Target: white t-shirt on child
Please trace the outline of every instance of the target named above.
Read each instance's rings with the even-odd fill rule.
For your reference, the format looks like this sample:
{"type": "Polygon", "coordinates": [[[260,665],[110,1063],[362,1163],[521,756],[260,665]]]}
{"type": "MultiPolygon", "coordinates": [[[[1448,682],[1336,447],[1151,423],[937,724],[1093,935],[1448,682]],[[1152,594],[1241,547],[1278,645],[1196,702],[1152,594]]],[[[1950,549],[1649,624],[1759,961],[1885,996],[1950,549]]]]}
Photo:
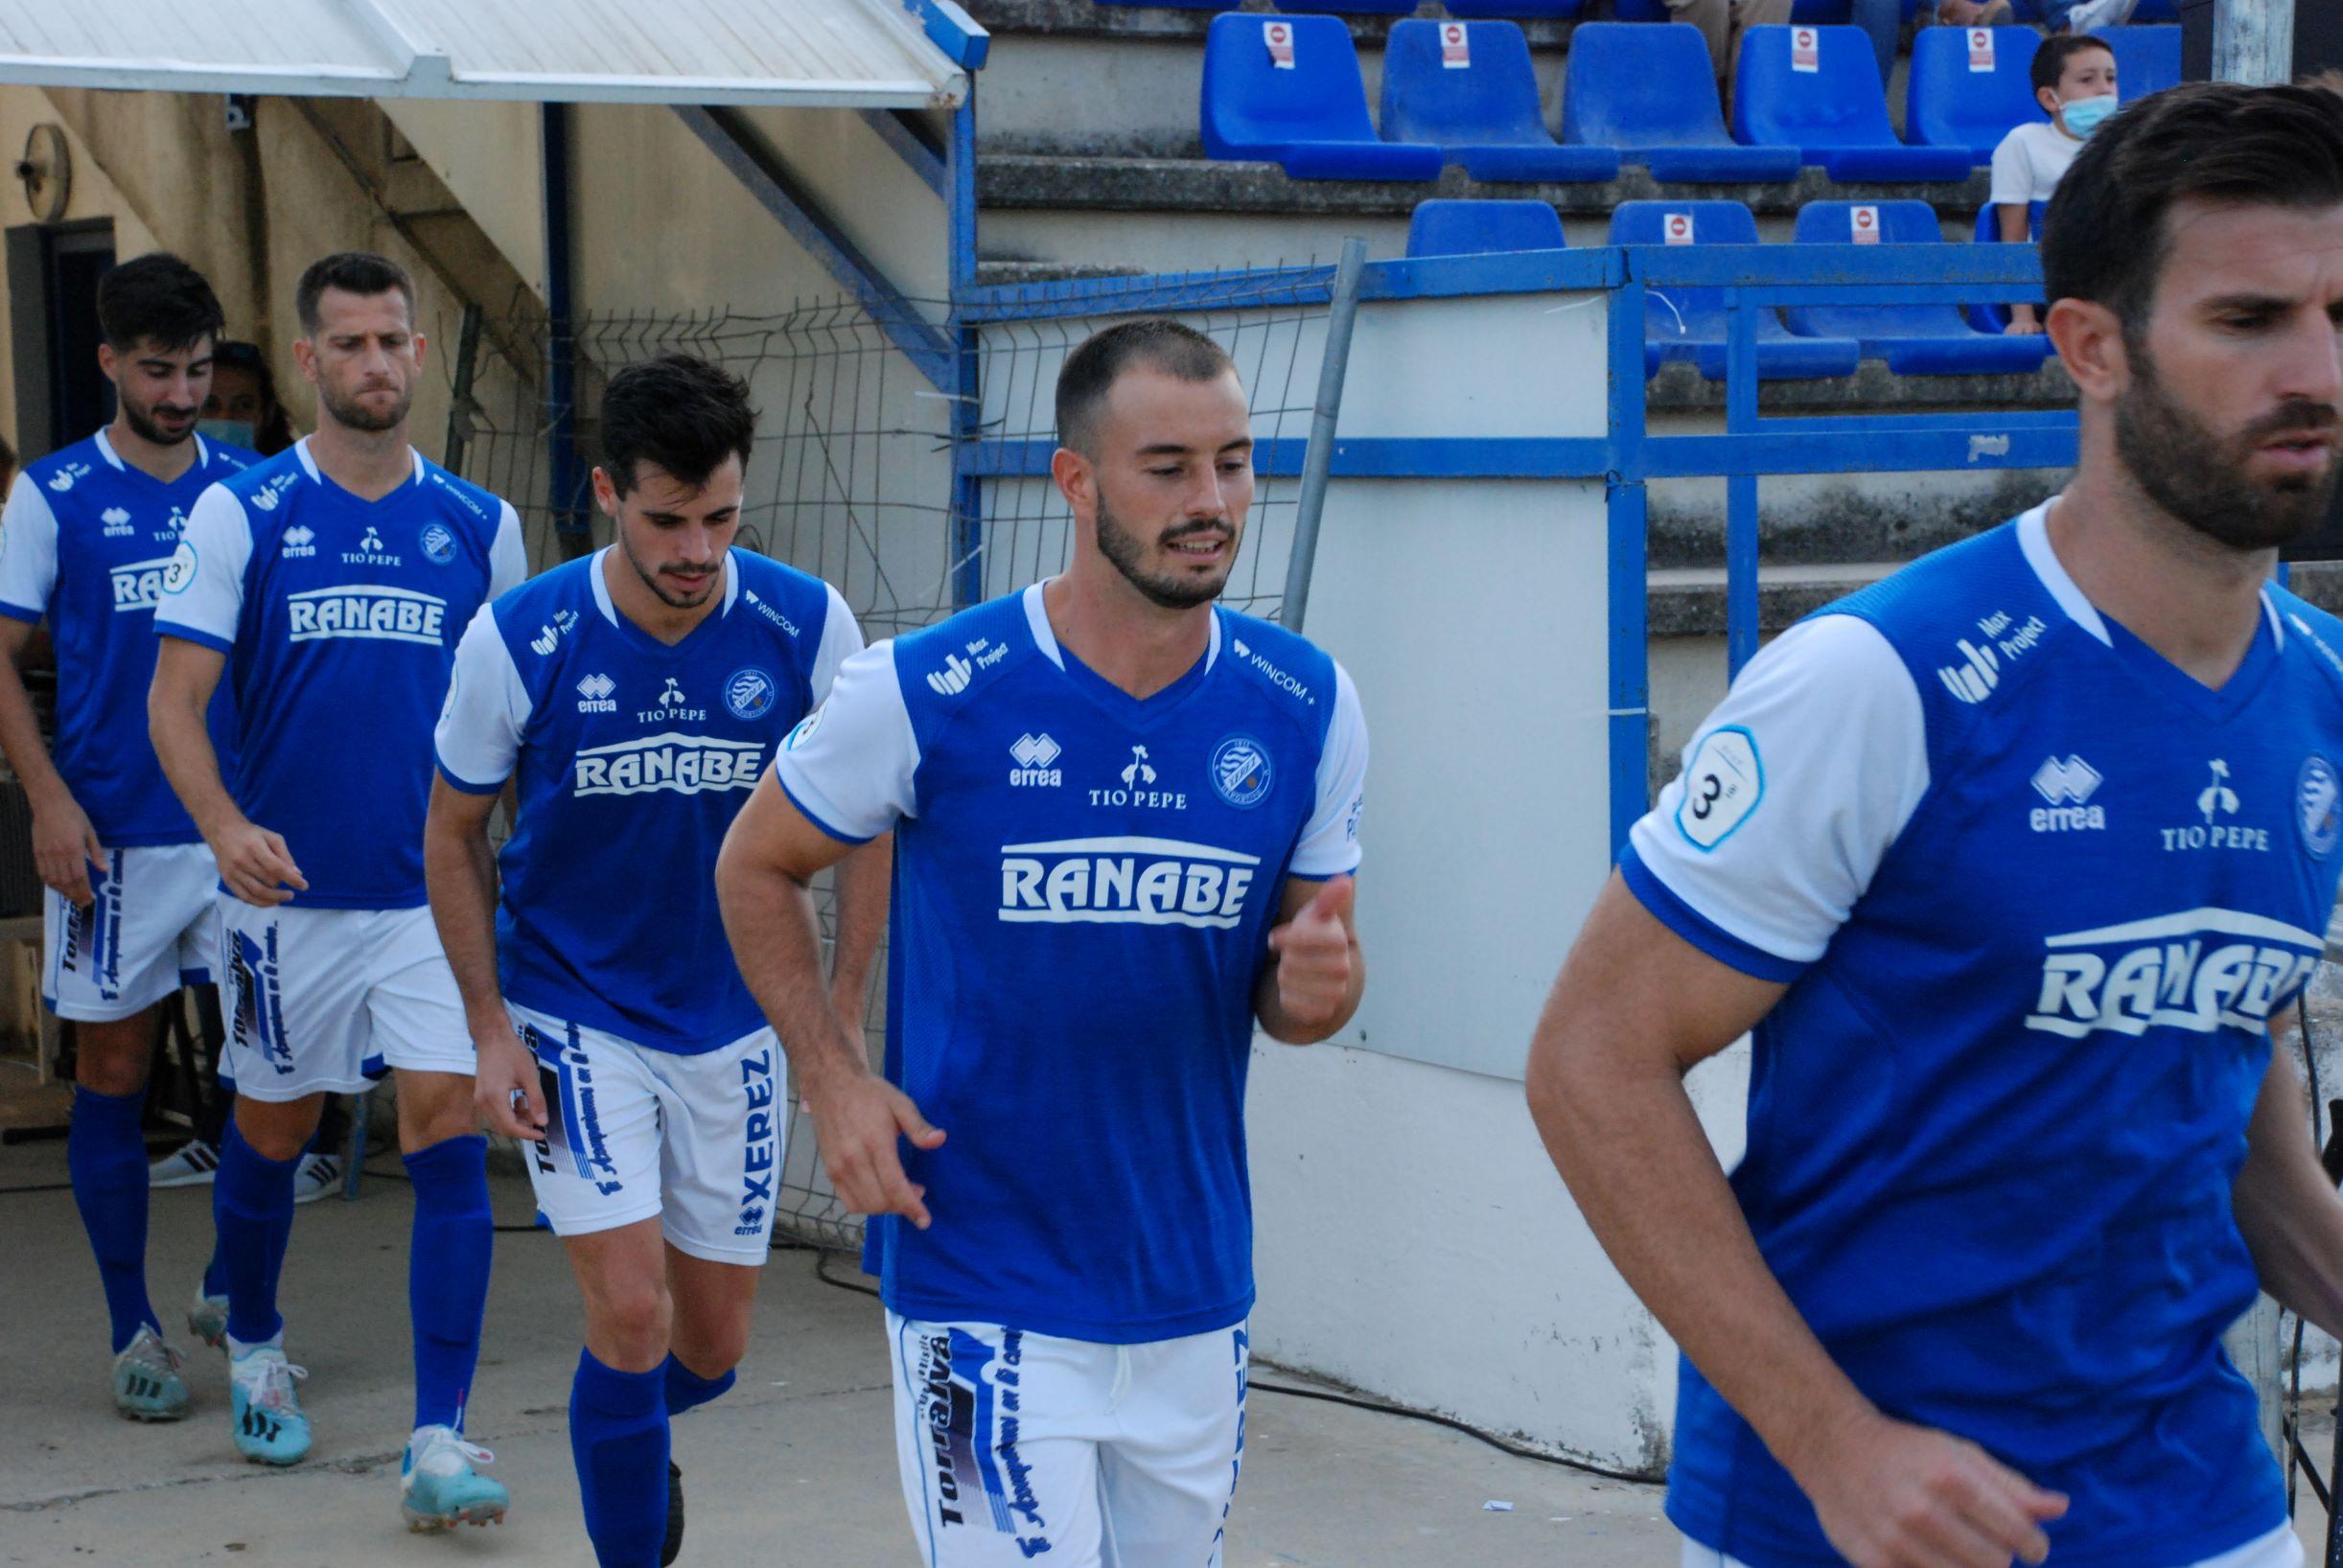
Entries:
{"type": "Polygon", "coordinates": [[[2059,128],[2055,123],[2045,121],[2020,125],[2007,133],[1996,149],[1991,161],[1990,202],[1997,205],[2023,205],[2048,199],[2084,144],[2059,128]]]}

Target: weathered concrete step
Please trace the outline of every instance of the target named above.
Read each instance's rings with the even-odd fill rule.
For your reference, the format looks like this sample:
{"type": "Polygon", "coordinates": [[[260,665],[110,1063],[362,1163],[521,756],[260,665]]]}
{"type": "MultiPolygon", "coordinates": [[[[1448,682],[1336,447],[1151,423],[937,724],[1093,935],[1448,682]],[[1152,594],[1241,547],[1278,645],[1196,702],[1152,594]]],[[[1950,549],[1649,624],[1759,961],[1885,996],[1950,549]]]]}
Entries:
{"type": "MultiPolygon", "coordinates": [[[[2044,409],[2075,406],[2079,394],[2062,363],[2053,357],[2039,371],[2026,375],[1898,376],[1881,359],[1866,359],[1853,377],[1761,382],[1759,396],[1760,412],[1850,413],[1889,409],[1900,414],[1973,410],[1979,407],[2044,409]]],[[[1720,411],[1725,407],[1726,383],[1704,379],[1692,365],[1672,362],[1647,382],[1647,410],[1652,413],[1720,411]]]]}
{"type": "Polygon", "coordinates": [[[1044,261],[1006,259],[980,261],[975,281],[981,287],[1000,285],[1025,285],[1107,277],[1141,275],[1142,269],[1135,266],[1075,264],[1044,261]]]}

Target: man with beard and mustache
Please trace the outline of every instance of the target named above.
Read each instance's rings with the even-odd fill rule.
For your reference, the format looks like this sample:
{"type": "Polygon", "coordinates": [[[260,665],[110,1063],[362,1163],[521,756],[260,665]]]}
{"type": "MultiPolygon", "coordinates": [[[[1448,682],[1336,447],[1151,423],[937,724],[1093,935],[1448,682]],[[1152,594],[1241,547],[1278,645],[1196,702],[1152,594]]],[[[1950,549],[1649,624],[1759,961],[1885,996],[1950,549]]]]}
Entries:
{"type": "MultiPolygon", "coordinates": [[[[594,494],[615,535],[612,546],[546,572],[483,609],[464,636],[435,741],[439,767],[426,834],[432,908],[467,1005],[479,1056],[476,1103],[491,1129],[535,1146],[529,1169],[540,1208],[566,1246],[585,1302],[585,1334],[569,1404],[571,1445],[593,1555],[607,1568],[672,1562],[683,1543],[681,1471],[670,1457],[670,1419],[728,1391],[749,1337],[758,1273],[768,1257],[788,1111],[778,1045],[730,957],[712,879],[723,836],[784,735],[829,692],[838,664],[864,645],[844,598],[818,579],[735,544],[756,420],[745,383],[708,361],[672,354],[619,371],[601,399],[594,494]],[[509,780],[517,787],[517,830],[496,856],[488,818],[509,780]],[[545,627],[567,629],[543,651],[545,627]]],[[[840,869],[837,957],[828,982],[840,1011],[858,1027],[888,896],[885,842],[856,852],[840,869]]]]}
{"type": "Polygon", "coordinates": [[[502,1517],[506,1489],[474,1470],[488,1455],[463,1440],[463,1409],[476,1361],[492,1236],[466,1015],[426,903],[422,838],[431,775],[431,737],[460,634],[481,605],[526,575],[519,520],[511,506],[425,460],[408,443],[407,415],[424,357],[407,274],[382,256],[343,252],[312,265],[298,282],[296,364],[317,390],[317,432],[201,496],[165,576],[150,716],[155,752],[218,861],[230,1034],[225,1060],[239,1093],[213,1191],[226,1279],[235,1443],[249,1460],[290,1464],[311,1446],[276,1304],[298,1162],[328,1094],[362,1092],[387,1067],[398,1071],[399,1134],[416,1202],[408,1269],[416,1375],[415,1427],[403,1468],[403,1510],[417,1530],[502,1517]],[[224,672],[236,697],[240,767],[231,789],[201,720],[224,672]]]}
{"type": "Polygon", "coordinates": [[[2302,1560],[2253,1391],[2223,1355],[2221,1334],[2262,1288],[2322,1328],[2343,1331],[2343,1202],[2318,1164],[2293,1066],[2267,1032],[2317,966],[2343,861],[2343,624],[2269,582],[2280,545],[2316,527],[2335,488],[2343,297],[2343,95],[2320,88],[2193,84],[2125,107],[2085,147],[2050,205],[2043,244],[2051,335],[2081,393],[2079,464],[2061,495],[1998,529],[1933,555],[1789,630],[1745,670],[1630,842],[1561,973],[1532,1046],[1527,1095],[1547,1145],[1597,1237],[1684,1353],[1668,1506],[1691,1567],[2005,1568],[2009,1562],[2291,1568],[2302,1560]],[[1746,1157],[1728,1179],[1682,1086],[1685,1072],[1754,1030],[1746,1157]]]}
{"type": "MultiPolygon", "coordinates": [[[[0,743],[32,808],[35,860],[45,888],[43,995],[55,1013],[75,1023],[77,1090],[67,1146],[72,1188],[100,1269],[115,1353],[111,1389],[117,1409],[132,1420],[176,1420],[189,1406],[178,1353],[165,1342],[146,1290],[145,1256],[149,1212],[142,1120],[161,1006],[186,980],[210,981],[216,966],[213,856],[166,781],[144,728],[144,699],[155,659],[151,619],[187,513],[206,488],[259,461],[252,452],[208,441],[194,432],[209,383],[222,310],[205,279],[178,257],[156,252],[117,265],[99,282],[100,366],[116,390],[116,416],[105,428],[23,469],[0,523],[0,743]],[[50,622],[58,678],[55,761],[44,748],[16,665],[42,618],[50,622]]],[[[233,713],[223,695],[208,715],[222,737],[233,713]]]]}
{"type": "Polygon", "coordinates": [[[888,1304],[901,1485],[925,1559],[944,1566],[1217,1563],[1241,1454],[1252,1272],[1241,1099],[1254,1026],[1294,1045],[1326,1039],[1353,1016],[1364,979],[1351,907],[1367,741],[1350,677],[1300,635],[1218,607],[1241,539],[1254,483],[1248,401],[1226,353],[1184,325],[1143,319],[1097,334],[1068,356],[1057,382],[1055,480],[1073,512],[1073,562],[1062,575],[847,659],[827,703],[797,729],[735,822],[717,870],[726,922],[743,974],[778,1030],[840,1199],[870,1219],[865,1257],[888,1304]],[[860,1036],[824,993],[807,878],[890,828],[896,849],[886,1076],[870,1072],[860,1036]]]}

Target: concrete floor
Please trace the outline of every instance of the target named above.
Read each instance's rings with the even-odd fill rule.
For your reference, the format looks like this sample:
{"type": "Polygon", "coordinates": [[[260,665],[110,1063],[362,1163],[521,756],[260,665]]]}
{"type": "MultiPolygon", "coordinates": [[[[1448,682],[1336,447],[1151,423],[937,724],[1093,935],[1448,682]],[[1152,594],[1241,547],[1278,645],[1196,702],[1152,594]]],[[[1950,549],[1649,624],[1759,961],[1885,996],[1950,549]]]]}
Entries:
{"type": "MultiPolygon", "coordinates": [[[[66,1191],[0,1195],[0,1317],[14,1353],[0,1383],[0,1564],[185,1565],[589,1564],[566,1436],[566,1401],[579,1341],[575,1294],[557,1242],[544,1234],[499,1234],[483,1359],[469,1422],[517,1498],[506,1526],[436,1538],[406,1534],[396,1509],[398,1454],[410,1418],[404,1253],[411,1201],[403,1182],[375,1178],[355,1206],[329,1199],[299,1210],[284,1288],[290,1356],[311,1371],[302,1395],[318,1431],[313,1459],[288,1471],[266,1470],[238,1461],[227,1437],[224,1363],[200,1349],[189,1362],[197,1413],[178,1425],[136,1427],[112,1416],[96,1277],[66,1191]]],[[[1250,1406],[1245,1473],[1230,1533],[1230,1566],[1552,1568],[1674,1568],[1679,1556],[1656,1487],[1605,1482],[1496,1451],[1424,1423],[1262,1393],[1250,1406]]],[[[754,1345],[735,1392],[678,1424],[676,1455],[687,1473],[690,1528],[684,1563],[738,1560],[910,1566],[918,1560],[896,1487],[886,1358],[876,1302],[817,1281],[811,1254],[778,1253],[768,1269],[754,1345]]],[[[208,1189],[156,1193],[150,1267],[158,1312],[182,1343],[180,1308],[209,1249],[208,1189]]],[[[65,1180],[61,1142],[0,1147],[0,1189],[65,1180]]],[[[524,1224],[532,1211],[524,1180],[493,1181],[499,1219],[524,1224]]]]}

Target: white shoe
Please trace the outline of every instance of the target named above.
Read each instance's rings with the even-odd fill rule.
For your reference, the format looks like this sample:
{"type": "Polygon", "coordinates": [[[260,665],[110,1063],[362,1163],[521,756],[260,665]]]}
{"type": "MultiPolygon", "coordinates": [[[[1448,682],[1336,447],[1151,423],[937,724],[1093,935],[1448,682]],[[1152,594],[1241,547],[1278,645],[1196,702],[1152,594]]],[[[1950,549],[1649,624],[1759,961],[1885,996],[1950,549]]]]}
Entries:
{"type": "Polygon", "coordinates": [[[164,1188],[211,1184],[220,1165],[220,1154],[210,1143],[200,1139],[191,1141],[174,1152],[152,1163],[150,1167],[149,1181],[151,1188],[164,1188]]]}
{"type": "Polygon", "coordinates": [[[297,1205],[309,1203],[326,1195],[339,1186],[342,1175],[342,1162],[337,1156],[321,1153],[310,1153],[304,1157],[295,1174],[293,1202],[297,1205]]]}
{"type": "Polygon", "coordinates": [[[503,1485],[477,1473],[476,1466],[494,1463],[494,1454],[484,1447],[469,1442],[446,1424],[417,1428],[402,1459],[402,1512],[412,1532],[450,1530],[460,1524],[482,1526],[502,1521],[509,1507],[509,1492],[503,1485]]]}

